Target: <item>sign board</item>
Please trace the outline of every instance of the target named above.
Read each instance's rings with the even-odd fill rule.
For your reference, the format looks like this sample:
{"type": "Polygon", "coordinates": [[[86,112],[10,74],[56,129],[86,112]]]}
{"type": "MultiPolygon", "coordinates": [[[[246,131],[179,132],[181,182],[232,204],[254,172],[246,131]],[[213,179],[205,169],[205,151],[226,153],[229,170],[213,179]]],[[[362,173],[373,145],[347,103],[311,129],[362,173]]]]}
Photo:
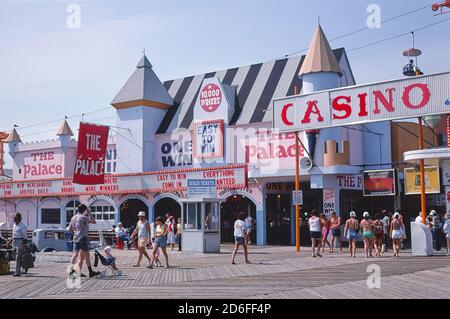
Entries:
{"type": "Polygon", "coordinates": [[[213,198],[217,196],[216,184],[216,180],[212,179],[188,179],[187,182],[187,194],[189,198],[194,198],[198,197],[202,198],[206,197],[209,198],[213,198]]]}
{"type": "Polygon", "coordinates": [[[181,191],[186,191],[188,186],[187,180],[215,180],[216,189],[238,189],[247,187],[247,169],[246,165],[233,165],[216,167],[175,170],[128,174],[109,175],[105,176],[105,183],[98,185],[82,185],[73,183],[71,178],[28,181],[0,182],[0,199],[11,198],[20,198],[62,196],[127,194],[181,191]]]}
{"type": "Polygon", "coordinates": [[[193,121],[203,121],[208,120],[223,119],[229,122],[231,114],[230,109],[231,104],[234,108],[234,97],[233,95],[235,91],[230,87],[221,83],[218,77],[205,78],[200,86],[200,90],[196,98],[196,102],[194,108],[193,121]],[[233,94],[230,94],[232,90],[233,94]],[[228,91],[227,88],[230,88],[228,91]]]}
{"type": "Polygon", "coordinates": [[[396,175],[394,169],[390,169],[386,170],[379,170],[363,171],[363,196],[394,196],[396,193],[396,175]]]}
{"type": "Polygon", "coordinates": [[[336,178],[337,182],[337,186],[341,189],[360,190],[364,189],[363,188],[363,179],[362,175],[337,175],[336,178]]]}
{"type": "Polygon", "coordinates": [[[441,165],[442,169],[442,185],[446,186],[450,186],[450,160],[443,160],[441,165]]]}
{"type": "Polygon", "coordinates": [[[293,205],[303,205],[303,194],[302,190],[298,190],[300,191],[293,191],[292,193],[293,205]]]}
{"type": "Polygon", "coordinates": [[[323,213],[328,217],[330,217],[333,211],[335,211],[336,202],[335,190],[333,189],[323,189],[323,213]]]}
{"type": "MultiPolygon", "coordinates": [[[[413,168],[404,168],[405,189],[405,193],[408,195],[421,194],[420,181],[420,171],[413,168]]],[[[440,193],[439,168],[440,167],[434,166],[425,167],[425,190],[426,194],[431,194],[440,193]]]]}
{"type": "Polygon", "coordinates": [[[273,100],[273,127],[283,131],[301,131],[309,129],[316,129],[373,122],[449,113],[450,106],[447,102],[450,96],[450,72],[397,80],[330,90],[306,95],[302,95],[273,100]]]}
{"type": "Polygon", "coordinates": [[[193,137],[193,141],[192,145],[193,149],[193,157],[197,159],[212,158],[222,158],[224,155],[224,120],[211,120],[209,121],[194,122],[192,131],[193,137]]]}
{"type": "Polygon", "coordinates": [[[100,184],[104,184],[104,179],[105,161],[109,130],[109,126],[103,126],[85,123],[80,123],[78,139],[77,153],[73,177],[73,183],[88,185],[100,184]]]}

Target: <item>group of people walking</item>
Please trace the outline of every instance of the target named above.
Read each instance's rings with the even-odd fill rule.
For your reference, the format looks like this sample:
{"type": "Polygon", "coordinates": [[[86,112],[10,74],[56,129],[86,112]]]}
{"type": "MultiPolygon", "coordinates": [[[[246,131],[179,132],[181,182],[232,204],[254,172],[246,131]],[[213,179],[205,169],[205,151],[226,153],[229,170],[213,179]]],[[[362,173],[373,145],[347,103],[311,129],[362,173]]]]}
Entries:
{"type": "MultiPolygon", "coordinates": [[[[375,249],[375,256],[381,256],[382,253],[387,251],[388,242],[392,241],[394,256],[398,258],[400,251],[401,241],[407,238],[402,215],[399,210],[393,215],[385,211],[371,219],[369,212],[364,212],[361,221],[358,220],[356,212],[352,211],[349,216],[344,225],[344,237],[348,240],[350,257],[356,257],[356,247],[357,239],[361,236],[364,243],[364,253],[367,258],[372,257],[375,249]]],[[[339,251],[342,252],[341,219],[333,210],[329,218],[324,214],[318,215],[316,210],[312,210],[308,222],[312,244],[312,257],[322,257],[321,252],[324,253],[326,246],[330,247],[329,254],[334,252],[335,243],[339,243],[339,251]]]]}
{"type": "MultiPolygon", "coordinates": [[[[127,243],[128,249],[134,242],[138,251],[138,258],[137,263],[132,267],[140,267],[143,256],[148,260],[147,268],[152,268],[161,265],[159,258],[161,250],[165,260],[165,267],[169,269],[169,258],[167,252],[167,247],[174,249],[176,243],[179,243],[179,250],[181,250],[181,243],[182,229],[183,229],[180,218],[176,224],[174,218],[169,212],[166,216],[166,220],[162,217],[157,217],[154,223],[151,223],[147,220],[145,212],[138,212],[138,221],[130,236],[122,223],[118,223],[115,232],[118,241],[122,241],[127,243]],[[147,252],[147,247],[151,248],[150,256],[147,252]]],[[[69,276],[76,276],[76,266],[78,266],[81,277],[88,277],[80,272],[85,262],[89,272],[89,277],[94,277],[99,275],[100,273],[92,269],[90,260],[89,249],[89,224],[97,223],[90,213],[89,207],[81,203],[78,207],[77,215],[73,216],[67,229],[73,234],[74,248],[69,271],[69,276]]],[[[112,257],[109,245],[108,248],[107,256],[112,257]]]]}

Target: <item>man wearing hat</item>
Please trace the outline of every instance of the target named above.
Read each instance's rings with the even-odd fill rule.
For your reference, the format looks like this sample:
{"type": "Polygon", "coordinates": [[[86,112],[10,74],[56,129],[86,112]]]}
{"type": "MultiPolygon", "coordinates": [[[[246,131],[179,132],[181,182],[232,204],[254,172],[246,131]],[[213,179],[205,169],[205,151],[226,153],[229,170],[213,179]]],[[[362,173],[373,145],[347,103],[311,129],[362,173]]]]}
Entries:
{"type": "Polygon", "coordinates": [[[146,251],[146,246],[148,245],[150,238],[150,226],[147,220],[146,221],[146,216],[145,212],[141,211],[137,214],[139,219],[133,232],[131,236],[132,242],[137,233],[138,239],[138,247],[139,255],[138,262],[133,267],[139,267],[143,254],[148,260],[149,266],[151,263],[151,259],[146,251]]]}

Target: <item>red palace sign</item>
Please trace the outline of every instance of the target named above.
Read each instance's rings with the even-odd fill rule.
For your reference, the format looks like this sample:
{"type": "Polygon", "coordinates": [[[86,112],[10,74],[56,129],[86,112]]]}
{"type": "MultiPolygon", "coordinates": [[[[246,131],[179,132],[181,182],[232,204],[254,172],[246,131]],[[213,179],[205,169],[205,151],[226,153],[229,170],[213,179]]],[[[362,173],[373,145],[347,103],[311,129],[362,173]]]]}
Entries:
{"type": "Polygon", "coordinates": [[[78,141],[77,154],[73,178],[73,183],[88,185],[100,184],[104,184],[104,172],[106,152],[109,130],[109,126],[102,126],[84,123],[80,123],[78,141]]]}
{"type": "Polygon", "coordinates": [[[105,176],[104,183],[97,185],[83,185],[72,182],[72,178],[59,179],[11,181],[0,181],[0,199],[61,196],[129,194],[136,194],[181,191],[187,191],[187,181],[191,179],[202,180],[209,180],[214,179],[218,190],[231,189],[239,189],[247,187],[247,165],[233,165],[231,166],[223,166],[200,169],[201,168],[162,171],[141,173],[137,174],[127,174],[109,175],[105,176]]]}
{"type": "Polygon", "coordinates": [[[289,97],[274,101],[273,112],[273,126],[281,131],[296,131],[357,124],[440,114],[450,113],[450,106],[446,103],[450,95],[450,72],[366,85],[362,85],[320,92],[312,94],[289,97]]]}

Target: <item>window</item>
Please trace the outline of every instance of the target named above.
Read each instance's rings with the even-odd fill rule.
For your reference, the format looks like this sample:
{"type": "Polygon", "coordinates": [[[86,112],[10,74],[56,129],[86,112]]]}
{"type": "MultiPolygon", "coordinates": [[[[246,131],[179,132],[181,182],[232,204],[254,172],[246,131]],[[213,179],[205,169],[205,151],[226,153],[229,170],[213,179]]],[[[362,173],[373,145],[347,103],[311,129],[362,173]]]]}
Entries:
{"type": "Polygon", "coordinates": [[[219,219],[219,214],[218,203],[205,203],[205,231],[218,231],[220,226],[219,219]]]}
{"type": "Polygon", "coordinates": [[[116,167],[117,153],[116,149],[107,149],[106,154],[106,161],[105,172],[108,173],[113,173],[116,171],[116,167]]]}
{"type": "Polygon", "coordinates": [[[46,209],[44,208],[42,209],[41,210],[41,223],[44,224],[60,224],[60,210],[59,208],[55,209],[54,208],[50,209],[46,209]]]}
{"type": "Polygon", "coordinates": [[[72,217],[77,213],[77,209],[80,204],[81,203],[77,200],[73,200],[75,201],[70,201],[66,206],[66,225],[67,227],[70,223],[72,217]]]}
{"type": "Polygon", "coordinates": [[[201,230],[201,203],[185,203],[183,204],[184,210],[183,208],[184,214],[184,229],[191,230],[201,230]]]}
{"type": "Polygon", "coordinates": [[[101,201],[94,202],[90,207],[91,213],[93,217],[97,220],[109,220],[114,221],[115,219],[115,210],[114,206],[110,206],[109,203],[103,200],[99,200],[101,201]]]}

